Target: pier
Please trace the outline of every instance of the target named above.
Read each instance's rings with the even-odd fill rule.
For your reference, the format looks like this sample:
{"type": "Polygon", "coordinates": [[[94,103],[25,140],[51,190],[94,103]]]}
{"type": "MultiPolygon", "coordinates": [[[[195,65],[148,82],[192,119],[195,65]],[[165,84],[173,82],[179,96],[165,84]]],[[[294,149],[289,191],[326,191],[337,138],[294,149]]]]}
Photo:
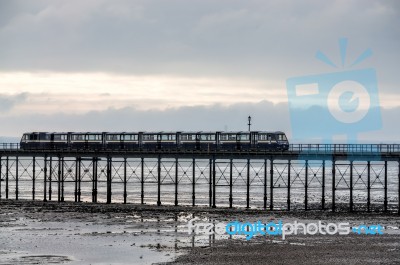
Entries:
{"type": "Polygon", "coordinates": [[[315,209],[335,211],[339,210],[352,211],[388,211],[400,213],[400,144],[355,144],[351,145],[339,144],[291,144],[288,151],[236,151],[222,152],[164,150],[160,151],[104,150],[97,151],[87,150],[21,150],[17,144],[0,144],[0,199],[25,199],[49,201],[89,201],[95,203],[132,203],[166,205],[177,205],[276,210],[306,210],[315,209]]]}

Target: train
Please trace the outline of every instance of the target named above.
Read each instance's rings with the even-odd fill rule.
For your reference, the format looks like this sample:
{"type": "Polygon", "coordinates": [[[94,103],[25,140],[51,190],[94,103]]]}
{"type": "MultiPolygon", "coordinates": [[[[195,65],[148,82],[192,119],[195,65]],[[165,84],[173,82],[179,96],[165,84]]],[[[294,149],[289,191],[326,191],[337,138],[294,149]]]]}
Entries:
{"type": "Polygon", "coordinates": [[[20,143],[20,148],[26,150],[50,149],[53,150],[126,150],[139,151],[171,150],[188,151],[248,151],[255,150],[278,151],[285,151],[289,149],[289,142],[284,132],[280,131],[271,132],[265,131],[257,131],[241,132],[243,131],[229,132],[220,131],[212,132],[188,132],[180,131],[178,132],[28,132],[23,134],[20,143]]]}

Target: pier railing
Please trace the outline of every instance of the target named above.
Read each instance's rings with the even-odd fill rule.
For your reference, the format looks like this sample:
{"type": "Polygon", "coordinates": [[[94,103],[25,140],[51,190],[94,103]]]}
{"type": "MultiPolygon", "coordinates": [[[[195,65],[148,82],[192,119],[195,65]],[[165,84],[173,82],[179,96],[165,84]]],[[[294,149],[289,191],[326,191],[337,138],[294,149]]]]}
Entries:
{"type": "Polygon", "coordinates": [[[5,150],[16,150],[20,149],[20,144],[18,143],[0,143],[0,149],[5,150]]]}
{"type": "MultiPolygon", "coordinates": [[[[316,153],[329,154],[342,153],[355,154],[353,153],[362,154],[393,154],[397,153],[400,154],[400,144],[290,144],[288,150],[284,151],[280,150],[279,152],[305,153],[316,153]]],[[[0,143],[0,151],[15,150],[22,150],[19,143],[0,143]]],[[[35,151],[56,151],[60,152],[67,151],[89,151],[86,149],[62,149],[36,148],[35,151]]],[[[220,153],[245,152],[269,152],[272,150],[258,150],[232,150],[226,151],[222,150],[216,152],[220,153]]],[[[107,149],[98,151],[113,151],[117,152],[120,151],[149,152],[149,150],[107,149]]],[[[186,150],[161,149],[163,150],[152,150],[152,152],[171,152],[171,151],[184,153],[186,150]]],[[[214,153],[216,151],[204,150],[198,150],[198,152],[214,153]]],[[[194,152],[192,150],[188,152],[194,152]]]]}
{"type": "Polygon", "coordinates": [[[296,152],[306,152],[337,153],[400,153],[400,144],[291,144],[289,147],[289,151],[296,152]]]}

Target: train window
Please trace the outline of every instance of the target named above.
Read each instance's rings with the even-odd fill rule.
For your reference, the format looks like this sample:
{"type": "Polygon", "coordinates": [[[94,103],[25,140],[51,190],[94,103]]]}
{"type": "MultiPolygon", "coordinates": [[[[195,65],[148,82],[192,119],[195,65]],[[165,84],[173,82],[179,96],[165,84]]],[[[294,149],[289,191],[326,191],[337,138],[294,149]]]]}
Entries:
{"type": "Polygon", "coordinates": [[[143,141],[154,141],[156,139],[155,135],[143,135],[143,141]]]}
{"type": "Polygon", "coordinates": [[[72,135],[72,140],[75,141],[83,141],[85,140],[84,136],[86,135],[80,134],[74,134],[76,135],[72,135]]]}
{"type": "Polygon", "coordinates": [[[215,139],[215,135],[213,134],[204,134],[200,135],[200,140],[205,141],[214,141],[215,139]]]}
{"type": "Polygon", "coordinates": [[[107,136],[107,140],[110,141],[119,141],[120,139],[120,135],[118,134],[108,134],[107,136]]]}
{"type": "Polygon", "coordinates": [[[29,136],[29,140],[38,140],[38,135],[36,134],[30,134],[29,136]]]}
{"type": "Polygon", "coordinates": [[[48,134],[42,133],[44,134],[40,134],[39,138],[40,136],[40,140],[46,140],[44,141],[49,140],[50,140],[50,134],[48,134]]]}
{"type": "Polygon", "coordinates": [[[175,141],[176,139],[176,135],[172,134],[174,135],[170,134],[163,134],[165,135],[161,135],[161,140],[164,141],[175,141]]]}
{"type": "Polygon", "coordinates": [[[220,136],[220,140],[223,141],[236,141],[236,134],[221,134],[220,136]]]}
{"type": "Polygon", "coordinates": [[[286,135],[282,134],[279,134],[278,136],[278,140],[282,141],[286,141],[287,140],[286,135]]]}
{"type": "Polygon", "coordinates": [[[124,135],[123,138],[125,141],[137,141],[138,138],[137,135],[124,135]]]}
{"type": "Polygon", "coordinates": [[[101,139],[101,135],[93,134],[89,134],[88,136],[88,140],[91,141],[100,141],[101,139]]]}
{"type": "Polygon", "coordinates": [[[265,141],[269,139],[267,138],[271,136],[267,136],[267,134],[259,134],[258,137],[259,142],[260,141],[265,141]]]}
{"type": "Polygon", "coordinates": [[[250,137],[250,135],[248,134],[244,134],[240,135],[240,140],[243,141],[249,141],[250,137]]]}
{"type": "Polygon", "coordinates": [[[66,141],[67,139],[67,135],[55,134],[54,135],[54,141],[66,141]]]}
{"type": "Polygon", "coordinates": [[[181,140],[184,141],[194,141],[196,139],[196,135],[188,134],[182,134],[180,137],[181,140]]]}
{"type": "Polygon", "coordinates": [[[162,138],[162,140],[175,141],[176,139],[176,135],[163,135],[162,138]]]}

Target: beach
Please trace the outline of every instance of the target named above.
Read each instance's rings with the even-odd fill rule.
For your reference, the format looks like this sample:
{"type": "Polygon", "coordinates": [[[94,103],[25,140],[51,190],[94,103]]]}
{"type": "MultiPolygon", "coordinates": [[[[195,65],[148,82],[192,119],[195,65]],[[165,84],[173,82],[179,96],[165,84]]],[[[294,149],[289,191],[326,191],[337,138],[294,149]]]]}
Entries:
{"type": "Polygon", "coordinates": [[[0,264],[163,264],[167,263],[180,264],[341,264],[398,264],[400,260],[400,217],[395,213],[350,213],[346,212],[332,213],[328,211],[295,211],[291,212],[216,208],[162,206],[129,204],[99,204],[66,202],[62,203],[21,200],[0,200],[0,264]],[[291,222],[296,221],[308,223],[321,221],[326,222],[347,222],[352,226],[363,224],[380,224],[384,229],[384,235],[360,235],[356,234],[342,235],[290,235],[283,239],[277,236],[255,236],[247,241],[244,235],[207,235],[188,233],[187,222],[194,218],[215,222],[229,222],[233,220],[254,222],[258,220],[291,222]]]}

